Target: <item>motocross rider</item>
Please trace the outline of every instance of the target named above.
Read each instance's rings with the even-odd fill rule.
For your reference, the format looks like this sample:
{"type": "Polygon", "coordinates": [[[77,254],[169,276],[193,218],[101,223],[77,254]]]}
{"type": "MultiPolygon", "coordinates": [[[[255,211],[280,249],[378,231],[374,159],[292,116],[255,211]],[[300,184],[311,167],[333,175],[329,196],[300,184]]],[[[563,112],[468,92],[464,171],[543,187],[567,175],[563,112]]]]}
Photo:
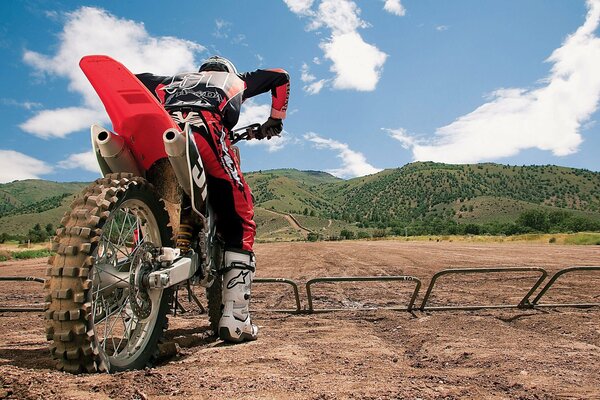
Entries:
{"type": "Polygon", "coordinates": [[[197,143],[207,176],[210,203],[217,215],[218,230],[225,243],[224,264],[222,286],[222,316],[219,322],[219,338],[231,342],[239,342],[257,339],[258,327],[251,322],[249,308],[251,285],[255,272],[256,259],[253,250],[256,227],[251,192],[242,174],[239,163],[231,146],[229,132],[238,122],[241,104],[248,98],[270,91],[272,96],[271,116],[261,125],[257,139],[270,138],[281,133],[283,126],[282,121],[286,116],[289,93],[289,75],[282,69],[259,69],[253,72],[238,73],[232,62],[220,56],[212,56],[204,61],[197,72],[183,73],[172,76],[159,76],[148,73],[137,74],[138,79],[154,94],[176,122],[182,127],[189,122],[197,143]]]}

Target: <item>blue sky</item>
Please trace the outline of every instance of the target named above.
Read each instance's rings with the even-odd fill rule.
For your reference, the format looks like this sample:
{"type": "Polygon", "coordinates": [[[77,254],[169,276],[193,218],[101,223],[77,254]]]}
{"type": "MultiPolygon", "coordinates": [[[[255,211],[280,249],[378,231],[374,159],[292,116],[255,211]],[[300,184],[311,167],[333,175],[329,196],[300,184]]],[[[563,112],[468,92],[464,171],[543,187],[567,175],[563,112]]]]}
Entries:
{"type": "MultiPolygon", "coordinates": [[[[422,0],[273,0],[256,2],[227,0],[216,2],[179,1],[175,9],[157,1],[118,1],[90,2],[30,0],[0,3],[0,71],[5,80],[0,98],[0,182],[36,177],[60,181],[91,180],[99,175],[90,152],[89,125],[98,122],[111,127],[101,105],[76,64],[84,54],[101,53],[113,56],[133,71],[169,74],[195,69],[208,55],[219,54],[230,58],[241,71],[262,68],[286,68],[292,81],[288,118],[284,121],[285,133],[282,139],[242,144],[243,170],[248,171],[281,168],[324,170],[345,178],[374,173],[381,169],[398,167],[417,159],[452,163],[495,162],[510,164],[554,164],[600,171],[600,128],[597,123],[600,86],[600,40],[597,35],[600,12],[600,0],[509,0],[491,1],[464,0],[444,1],[422,0]]],[[[268,117],[270,98],[264,94],[247,102],[240,123],[262,122],[268,117]]]]}

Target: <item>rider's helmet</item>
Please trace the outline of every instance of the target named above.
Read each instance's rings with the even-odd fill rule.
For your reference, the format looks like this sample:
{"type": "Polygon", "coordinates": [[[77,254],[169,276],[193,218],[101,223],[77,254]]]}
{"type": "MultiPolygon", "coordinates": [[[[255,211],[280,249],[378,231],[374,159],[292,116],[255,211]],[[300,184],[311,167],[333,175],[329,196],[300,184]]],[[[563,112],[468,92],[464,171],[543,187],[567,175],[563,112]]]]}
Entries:
{"type": "Polygon", "coordinates": [[[208,71],[219,71],[233,73],[237,74],[237,71],[233,63],[229,60],[223,57],[217,56],[216,55],[210,57],[203,62],[199,69],[199,72],[208,71]]]}

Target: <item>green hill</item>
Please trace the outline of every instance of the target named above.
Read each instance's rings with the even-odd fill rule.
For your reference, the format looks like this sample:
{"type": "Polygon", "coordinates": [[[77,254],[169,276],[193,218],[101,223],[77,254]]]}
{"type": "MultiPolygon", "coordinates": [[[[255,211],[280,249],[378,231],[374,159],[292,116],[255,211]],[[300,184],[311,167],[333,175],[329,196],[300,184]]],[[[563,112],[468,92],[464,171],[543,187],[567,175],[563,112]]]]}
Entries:
{"type": "MultiPolygon", "coordinates": [[[[325,172],[285,169],[251,172],[245,175],[255,197],[258,240],[289,240],[305,238],[306,229],[324,237],[339,236],[343,231],[358,235],[375,234],[383,230],[413,234],[474,232],[505,233],[533,230],[571,231],[585,229],[600,230],[600,173],[586,170],[554,166],[510,166],[490,163],[469,165],[454,165],[426,162],[415,162],[396,169],[388,169],[372,175],[346,180],[339,179],[325,172]],[[292,214],[305,230],[291,226],[286,214],[292,214]]],[[[36,180],[27,180],[0,185],[0,233],[25,234],[35,223],[56,225],[75,192],[87,185],[83,183],[61,183],[36,180]]]]}

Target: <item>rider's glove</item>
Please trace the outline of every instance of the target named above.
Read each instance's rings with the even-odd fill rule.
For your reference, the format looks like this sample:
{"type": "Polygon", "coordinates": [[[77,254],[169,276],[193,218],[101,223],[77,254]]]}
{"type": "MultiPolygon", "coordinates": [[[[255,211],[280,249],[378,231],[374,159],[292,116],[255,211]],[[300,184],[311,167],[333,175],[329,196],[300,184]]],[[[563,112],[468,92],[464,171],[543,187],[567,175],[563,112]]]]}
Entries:
{"type": "Polygon", "coordinates": [[[277,136],[282,132],[283,126],[282,120],[270,117],[269,117],[267,121],[262,124],[256,137],[258,140],[265,138],[269,139],[273,136],[277,136]]]}

